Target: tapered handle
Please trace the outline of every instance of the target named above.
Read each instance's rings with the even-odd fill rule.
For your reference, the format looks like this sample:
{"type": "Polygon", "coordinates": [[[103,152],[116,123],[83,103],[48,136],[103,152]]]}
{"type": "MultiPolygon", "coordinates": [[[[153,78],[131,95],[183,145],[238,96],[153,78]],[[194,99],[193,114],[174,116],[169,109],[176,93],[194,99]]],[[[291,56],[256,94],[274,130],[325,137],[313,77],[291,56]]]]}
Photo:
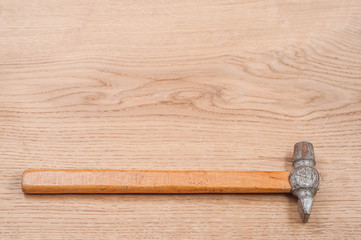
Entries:
{"type": "Polygon", "coordinates": [[[289,183],[289,172],[283,171],[258,171],[254,172],[250,171],[168,171],[146,170],[65,170],[40,169],[32,169],[24,171],[22,182],[22,188],[24,193],[33,194],[52,194],[75,193],[284,193],[291,192],[291,187],[289,183]]]}

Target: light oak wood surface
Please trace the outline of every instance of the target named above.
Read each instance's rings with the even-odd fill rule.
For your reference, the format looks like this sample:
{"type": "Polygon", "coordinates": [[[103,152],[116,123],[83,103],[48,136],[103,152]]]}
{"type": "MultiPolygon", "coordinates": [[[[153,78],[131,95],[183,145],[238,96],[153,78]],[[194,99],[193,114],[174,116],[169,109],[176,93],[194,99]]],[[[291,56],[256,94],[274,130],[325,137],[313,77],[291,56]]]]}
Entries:
{"type": "Polygon", "coordinates": [[[9,239],[360,239],[361,229],[361,5],[359,0],[275,1],[167,1],[54,1],[32,1],[0,0],[0,239],[9,239]],[[103,195],[24,195],[21,189],[21,175],[28,168],[156,170],[291,171],[293,144],[303,140],[313,142],[321,183],[309,222],[303,225],[297,211],[297,200],[289,194],[173,194],[151,195],[147,194],[103,195]]]}
{"type": "Polygon", "coordinates": [[[29,169],[23,172],[22,183],[22,189],[24,193],[31,194],[52,194],[75,193],[178,193],[290,193],[291,189],[289,178],[289,172],[285,171],[199,171],[181,171],[149,170],[130,170],[88,169],[29,169]]]}

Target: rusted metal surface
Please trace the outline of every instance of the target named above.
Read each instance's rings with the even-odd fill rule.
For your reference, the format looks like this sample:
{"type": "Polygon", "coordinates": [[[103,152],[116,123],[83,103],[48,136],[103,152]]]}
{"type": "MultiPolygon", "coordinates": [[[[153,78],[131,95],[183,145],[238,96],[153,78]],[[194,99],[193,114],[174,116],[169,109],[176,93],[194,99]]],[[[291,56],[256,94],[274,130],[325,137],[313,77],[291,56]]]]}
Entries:
{"type": "Polygon", "coordinates": [[[303,222],[307,222],[311,213],[314,201],[314,197],[317,192],[319,184],[319,175],[317,171],[314,167],[316,165],[313,146],[312,143],[306,142],[300,142],[295,144],[294,149],[294,160],[293,164],[294,168],[290,174],[289,180],[292,187],[292,192],[294,196],[298,197],[298,210],[303,220],[303,222]]]}

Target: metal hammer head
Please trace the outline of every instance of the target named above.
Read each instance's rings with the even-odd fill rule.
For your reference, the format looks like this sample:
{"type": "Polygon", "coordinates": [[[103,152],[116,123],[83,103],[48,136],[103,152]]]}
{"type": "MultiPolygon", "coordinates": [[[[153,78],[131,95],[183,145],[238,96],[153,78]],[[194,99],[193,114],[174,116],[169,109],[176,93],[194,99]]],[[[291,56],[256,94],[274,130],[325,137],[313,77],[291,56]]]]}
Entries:
{"type": "Polygon", "coordinates": [[[298,210],[303,220],[303,222],[307,222],[311,212],[315,196],[317,192],[319,183],[319,175],[317,171],[314,167],[316,164],[315,160],[313,147],[312,143],[306,142],[297,142],[294,147],[293,163],[294,169],[291,171],[289,179],[292,189],[292,194],[298,198],[298,210]]]}

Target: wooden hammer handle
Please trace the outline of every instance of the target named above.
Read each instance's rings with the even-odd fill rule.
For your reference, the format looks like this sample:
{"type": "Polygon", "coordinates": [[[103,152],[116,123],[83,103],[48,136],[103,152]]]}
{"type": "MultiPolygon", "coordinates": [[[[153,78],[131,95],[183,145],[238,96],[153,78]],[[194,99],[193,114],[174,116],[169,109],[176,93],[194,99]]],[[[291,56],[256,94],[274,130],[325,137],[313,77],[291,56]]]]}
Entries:
{"type": "Polygon", "coordinates": [[[291,187],[289,183],[289,172],[283,171],[258,171],[254,172],[250,171],[169,171],[147,170],[64,170],[39,169],[31,169],[24,172],[22,180],[22,188],[24,193],[33,194],[52,194],[75,193],[286,193],[291,192],[291,187]]]}

